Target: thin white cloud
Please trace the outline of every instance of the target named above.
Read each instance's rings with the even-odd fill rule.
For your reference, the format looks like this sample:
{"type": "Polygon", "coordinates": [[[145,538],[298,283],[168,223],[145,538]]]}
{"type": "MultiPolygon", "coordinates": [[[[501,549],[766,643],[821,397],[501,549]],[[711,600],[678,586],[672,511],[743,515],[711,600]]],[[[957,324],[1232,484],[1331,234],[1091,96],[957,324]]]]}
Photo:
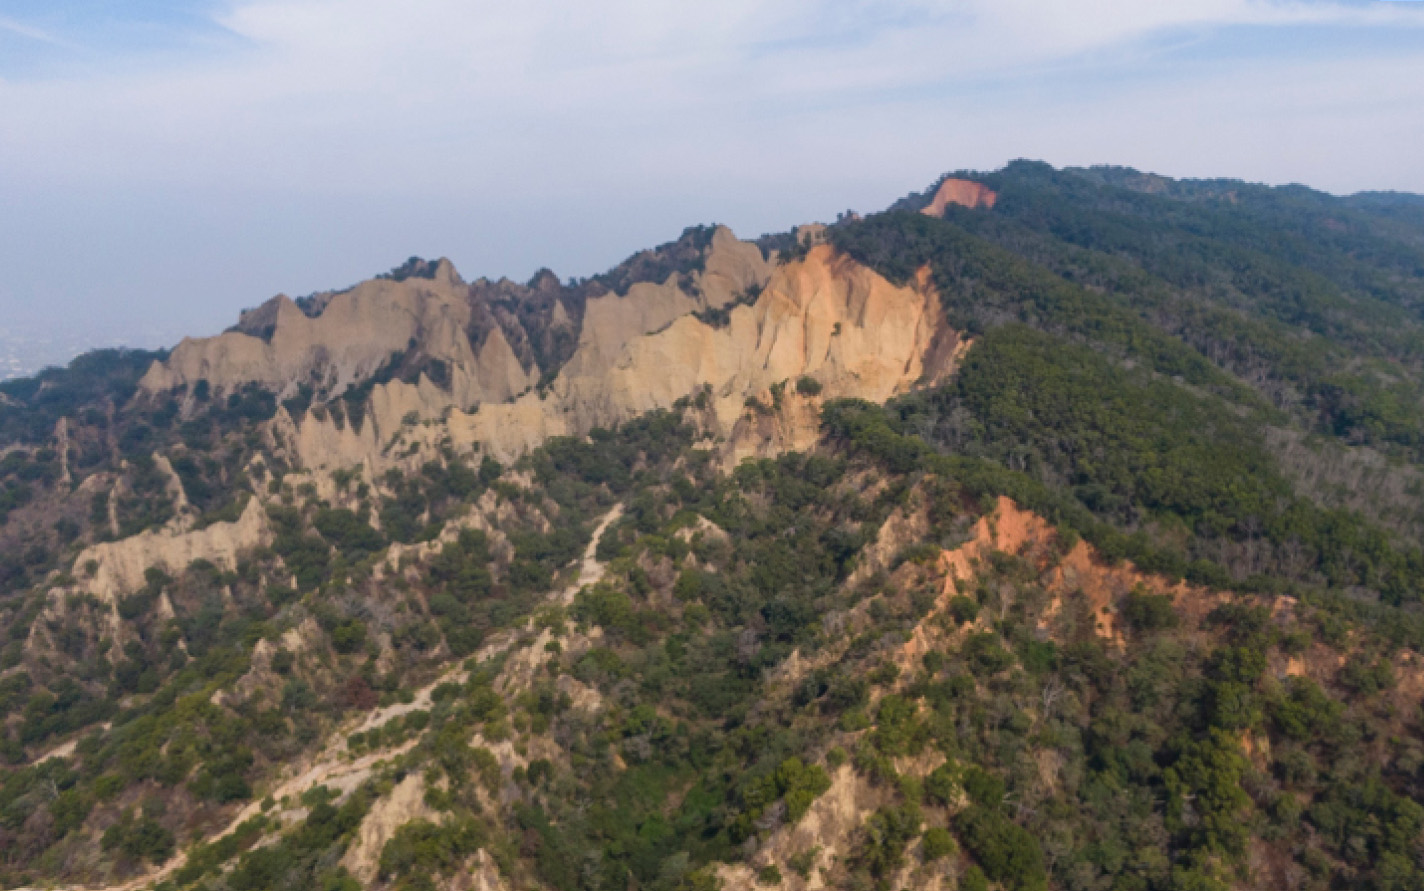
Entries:
{"type": "Polygon", "coordinates": [[[1059,57],[1107,48],[1165,32],[1184,29],[1206,29],[1233,26],[1281,27],[1294,25],[1377,26],[1420,21],[1418,17],[1380,3],[1367,4],[1332,2],[1328,0],[1281,2],[1270,0],[1196,0],[1190,3],[1137,2],[1130,0],[1073,0],[1057,3],[1042,3],[1035,0],[1000,0],[979,5],[979,26],[988,34],[1016,42],[1025,54],[1059,57]]]}
{"type": "Polygon", "coordinates": [[[31,122],[0,152],[6,163],[35,171],[198,181],[218,167],[231,177],[314,179],[340,189],[386,172],[396,184],[403,181],[403,157],[437,178],[456,175],[459,165],[420,155],[452,142],[513,160],[528,150],[521,132],[543,138],[549,130],[596,132],[605,127],[656,129],[657,119],[722,126],[756,108],[766,115],[884,100],[889,94],[998,75],[1019,79],[1087,53],[1128,48],[1156,34],[1237,25],[1335,24],[1341,27],[1421,20],[1380,4],[1203,0],[1182,4],[1087,0],[1046,4],[1030,0],[967,0],[958,3],[729,0],[715,5],[618,0],[593,5],[565,0],[533,4],[423,0],[392,4],[379,0],[240,2],[220,18],[220,25],[245,39],[249,50],[187,67],[68,82],[9,84],[0,89],[0,106],[14,122],[31,122]]]}
{"type": "Polygon", "coordinates": [[[64,40],[45,30],[0,15],[0,30],[37,42],[60,48],[72,49],[76,46],[68,41],[64,40]]]}

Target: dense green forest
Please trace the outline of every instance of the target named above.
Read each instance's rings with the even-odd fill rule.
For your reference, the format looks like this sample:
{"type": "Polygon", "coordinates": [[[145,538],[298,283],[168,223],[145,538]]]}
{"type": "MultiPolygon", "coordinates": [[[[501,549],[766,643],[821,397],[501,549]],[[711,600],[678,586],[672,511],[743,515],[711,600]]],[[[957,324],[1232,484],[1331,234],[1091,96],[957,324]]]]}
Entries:
{"type": "MultiPolygon", "coordinates": [[[[821,411],[815,448],[729,464],[706,426],[711,392],[696,391],[666,410],[543,444],[514,461],[440,445],[376,474],[361,465],[314,473],[281,447],[273,417],[316,413],[361,430],[375,386],[432,365],[402,352],[338,396],[247,388],[136,396],[138,379],[162,353],[104,351],[0,388],[0,884],[105,886],[142,876],[162,891],[467,887],[471,874],[514,888],[710,891],[718,887],[1121,891],[1424,889],[1424,203],[1409,196],[1347,196],[1229,181],[1174,181],[1117,168],[1066,170],[1019,162],[973,178],[996,192],[995,206],[923,215],[930,191],[825,230],[834,250],[901,284],[927,266],[949,326],[973,341],[952,375],[883,404],[822,399],[815,379],[777,384],[821,411]],[[222,565],[205,559],[148,571],[110,604],[87,592],[100,564],[79,555],[160,530],[224,530],[255,517],[266,536],[222,565]],[[1046,523],[1012,550],[997,549],[1005,498],[1046,523]],[[402,819],[371,848],[368,829],[410,783],[402,819]],[[330,767],[310,788],[289,787],[291,765],[330,767]]],[[[691,280],[714,230],[701,227],[580,286],[622,294],[637,281],[691,280]]],[[[807,248],[784,235],[761,243],[791,261],[807,248]]],[[[566,330],[538,347],[566,358],[574,343],[566,330]]],[[[725,331],[730,308],[699,316],[725,331]]]]}

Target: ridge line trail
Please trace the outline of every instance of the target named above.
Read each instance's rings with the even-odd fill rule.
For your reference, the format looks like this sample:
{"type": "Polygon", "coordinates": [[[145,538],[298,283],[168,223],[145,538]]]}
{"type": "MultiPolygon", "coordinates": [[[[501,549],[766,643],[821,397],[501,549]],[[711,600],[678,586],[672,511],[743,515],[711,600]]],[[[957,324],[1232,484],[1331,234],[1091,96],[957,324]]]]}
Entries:
{"type": "MultiPolygon", "coordinates": [[[[443,683],[461,683],[469,676],[463,664],[470,659],[482,662],[509,648],[532,624],[532,615],[520,625],[500,632],[472,656],[455,662],[417,692],[410,703],[398,703],[372,711],[354,727],[345,731],[339,726],[329,735],[327,744],[304,766],[299,762],[295,766],[294,774],[263,794],[279,802],[283,797],[298,798],[302,792],[317,785],[332,786],[344,794],[354,789],[369,775],[376,764],[398,756],[414,747],[419,740],[418,736],[394,748],[368,754],[351,761],[346,760],[346,737],[352,733],[369,729],[408,712],[432,707],[432,691],[443,683]]],[[[606,568],[596,557],[598,543],[605,531],[623,515],[623,504],[617,503],[600,519],[581,558],[577,577],[561,591],[551,592],[543,602],[568,605],[583,587],[595,584],[602,579],[606,568]]],[[[160,868],[117,885],[84,886],[54,886],[57,891],[133,891],[161,881],[186,864],[188,853],[187,849],[177,852],[160,868]]],[[[208,844],[233,833],[241,823],[262,813],[262,799],[254,798],[220,830],[202,839],[201,843],[208,844]]],[[[34,891],[28,887],[16,891],[34,891]]]]}
{"type": "MultiPolygon", "coordinates": [[[[482,663],[507,647],[518,634],[528,629],[532,621],[532,616],[519,627],[508,629],[495,634],[492,639],[471,656],[458,661],[417,692],[410,703],[398,703],[372,711],[352,732],[365,731],[411,711],[431,708],[433,690],[443,683],[464,681],[468,675],[463,666],[470,658],[482,663]]],[[[568,605],[583,587],[595,584],[602,579],[606,567],[596,559],[597,544],[605,531],[623,515],[623,504],[614,505],[600,520],[580,560],[578,576],[572,583],[545,601],[568,605]]]]}

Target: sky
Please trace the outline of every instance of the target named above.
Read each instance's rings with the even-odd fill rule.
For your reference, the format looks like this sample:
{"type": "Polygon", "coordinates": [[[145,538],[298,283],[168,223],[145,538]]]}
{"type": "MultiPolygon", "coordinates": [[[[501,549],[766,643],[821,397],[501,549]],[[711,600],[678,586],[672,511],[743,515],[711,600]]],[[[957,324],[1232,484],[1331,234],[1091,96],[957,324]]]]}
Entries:
{"type": "Polygon", "coordinates": [[[591,275],[696,223],[721,222],[747,237],[854,210],[874,210],[954,169],[993,169],[1022,156],[1061,165],[1120,164],[1173,176],[1227,176],[1271,183],[1300,182],[1338,194],[1377,188],[1424,192],[1424,2],[1405,0],[738,0],[694,4],[681,0],[504,0],[0,0],[0,341],[63,352],[98,345],[158,346],[223,330],[241,310],[280,292],[295,295],[352,284],[415,256],[449,256],[463,275],[527,279],[543,265],[564,277],[591,275]]]}

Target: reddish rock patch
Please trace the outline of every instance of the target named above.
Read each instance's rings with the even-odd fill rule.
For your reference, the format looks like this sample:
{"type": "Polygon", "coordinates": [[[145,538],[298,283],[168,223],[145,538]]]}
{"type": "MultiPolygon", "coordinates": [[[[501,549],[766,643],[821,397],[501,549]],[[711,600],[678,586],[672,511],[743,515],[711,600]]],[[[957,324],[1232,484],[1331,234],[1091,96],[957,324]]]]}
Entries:
{"type": "Polygon", "coordinates": [[[981,183],[952,177],[944,180],[927,206],[920,211],[929,216],[942,217],[947,207],[952,204],[972,209],[979,208],[992,208],[997,200],[997,193],[981,183]]]}

